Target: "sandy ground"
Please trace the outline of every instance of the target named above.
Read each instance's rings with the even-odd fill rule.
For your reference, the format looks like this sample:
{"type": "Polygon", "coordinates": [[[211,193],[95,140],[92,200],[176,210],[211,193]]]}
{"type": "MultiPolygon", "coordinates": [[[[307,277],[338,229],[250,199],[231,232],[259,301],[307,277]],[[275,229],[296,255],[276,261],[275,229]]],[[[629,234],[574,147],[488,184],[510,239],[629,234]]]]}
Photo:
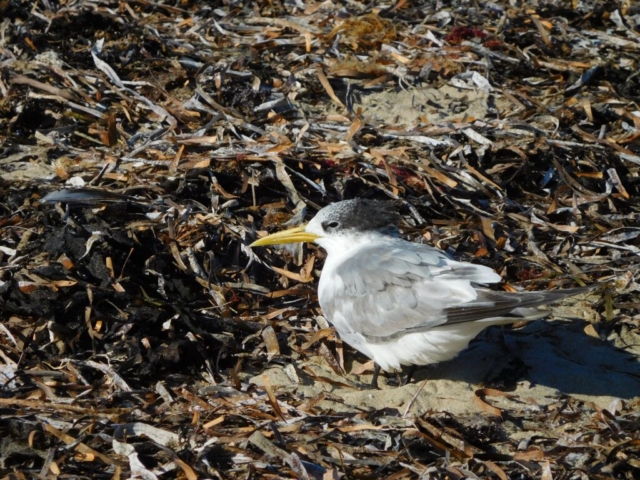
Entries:
{"type": "MultiPolygon", "coordinates": [[[[304,363],[292,365],[299,378],[298,382],[284,371],[292,366],[268,366],[265,371],[251,378],[251,383],[262,384],[264,375],[268,375],[272,387],[279,391],[286,390],[295,391],[298,397],[311,398],[322,394],[326,397],[319,405],[335,412],[392,408],[407,416],[421,415],[428,411],[444,411],[454,414],[468,413],[482,410],[474,399],[476,390],[484,386],[487,380],[512,377],[515,384],[505,388],[514,396],[490,398],[490,403],[501,408],[528,406],[534,408],[556,402],[560,394],[568,394],[580,400],[590,401],[603,408],[607,408],[617,399],[629,400],[640,399],[640,340],[630,327],[611,333],[603,339],[588,334],[594,325],[578,317],[580,313],[587,317],[591,316],[591,311],[580,302],[571,306],[557,307],[549,321],[536,321],[518,329],[494,327],[486,330],[455,359],[418,370],[411,384],[402,387],[392,386],[396,378],[382,379],[380,391],[368,388],[371,374],[337,376],[322,357],[311,357],[304,363]],[[327,377],[336,382],[352,384],[353,389],[314,380],[302,370],[306,364],[320,377],[327,377]]],[[[361,364],[356,360],[348,359],[348,371],[357,371],[361,364]]]]}
{"type": "Polygon", "coordinates": [[[509,103],[500,96],[477,89],[461,88],[449,85],[445,85],[439,88],[416,88],[398,89],[394,91],[367,91],[358,96],[358,105],[362,106],[369,121],[383,125],[407,126],[421,122],[436,124],[452,121],[459,121],[464,118],[471,119],[483,119],[488,113],[490,108],[506,109],[509,103]]]}

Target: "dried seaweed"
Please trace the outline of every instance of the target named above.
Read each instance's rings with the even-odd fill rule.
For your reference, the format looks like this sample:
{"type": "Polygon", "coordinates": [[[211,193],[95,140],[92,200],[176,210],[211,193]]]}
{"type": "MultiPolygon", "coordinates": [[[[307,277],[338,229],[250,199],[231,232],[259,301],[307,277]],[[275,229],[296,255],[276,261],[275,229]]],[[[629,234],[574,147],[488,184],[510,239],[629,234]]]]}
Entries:
{"type": "Polygon", "coordinates": [[[640,11],[631,3],[492,2],[304,2],[32,2],[0,1],[0,278],[1,474],[12,477],[145,478],[637,478],[640,471],[640,332],[638,268],[640,261],[640,76],[637,72],[640,43],[640,11]],[[381,391],[366,390],[372,365],[340,342],[319,309],[314,288],[325,256],[316,246],[254,251],[247,246],[262,233],[299,223],[330,201],[356,197],[398,200],[404,237],[433,244],[458,258],[491,266],[500,273],[506,290],[538,289],[601,282],[609,288],[555,309],[555,316],[572,322],[537,323],[507,332],[491,329],[456,360],[427,369],[412,384],[398,388],[391,376],[381,391]]]}

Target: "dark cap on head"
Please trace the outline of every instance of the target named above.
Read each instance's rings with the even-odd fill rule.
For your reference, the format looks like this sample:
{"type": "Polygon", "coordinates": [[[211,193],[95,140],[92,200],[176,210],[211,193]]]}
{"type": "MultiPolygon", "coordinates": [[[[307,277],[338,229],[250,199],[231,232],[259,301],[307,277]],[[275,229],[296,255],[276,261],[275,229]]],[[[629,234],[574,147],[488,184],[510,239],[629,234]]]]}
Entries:
{"type": "Polygon", "coordinates": [[[393,202],[364,199],[354,199],[335,203],[325,207],[327,215],[323,218],[322,225],[325,228],[332,225],[332,222],[339,222],[339,230],[374,231],[381,231],[389,234],[397,231],[397,227],[400,217],[393,202]]]}

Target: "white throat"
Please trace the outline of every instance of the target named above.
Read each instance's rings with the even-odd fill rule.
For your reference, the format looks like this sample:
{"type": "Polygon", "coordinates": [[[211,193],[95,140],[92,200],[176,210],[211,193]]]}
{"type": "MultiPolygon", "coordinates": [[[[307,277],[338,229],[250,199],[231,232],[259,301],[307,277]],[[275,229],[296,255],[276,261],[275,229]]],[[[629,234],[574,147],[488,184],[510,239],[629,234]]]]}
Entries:
{"type": "Polygon", "coordinates": [[[347,231],[324,236],[315,240],[314,242],[326,250],[328,257],[332,257],[339,256],[339,257],[348,256],[348,252],[361,247],[369,243],[393,238],[378,232],[351,232],[347,231]]]}

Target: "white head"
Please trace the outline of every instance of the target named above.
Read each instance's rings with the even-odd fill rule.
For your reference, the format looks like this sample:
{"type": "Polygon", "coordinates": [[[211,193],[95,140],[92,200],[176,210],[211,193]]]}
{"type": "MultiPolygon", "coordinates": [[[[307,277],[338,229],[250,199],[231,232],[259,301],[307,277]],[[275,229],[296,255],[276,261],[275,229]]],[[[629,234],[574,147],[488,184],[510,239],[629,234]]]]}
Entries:
{"type": "Polygon", "coordinates": [[[330,253],[339,249],[344,249],[373,237],[378,237],[383,235],[398,236],[398,226],[399,216],[391,203],[387,202],[363,199],[354,199],[333,203],[322,209],[318,213],[305,227],[306,232],[318,236],[314,241],[330,253]]]}
{"type": "Polygon", "coordinates": [[[254,242],[251,246],[258,246],[309,241],[313,241],[326,249],[329,254],[372,237],[389,236],[397,236],[399,215],[391,202],[362,199],[353,199],[334,203],[322,208],[306,226],[298,227],[271,235],[254,242]]]}

